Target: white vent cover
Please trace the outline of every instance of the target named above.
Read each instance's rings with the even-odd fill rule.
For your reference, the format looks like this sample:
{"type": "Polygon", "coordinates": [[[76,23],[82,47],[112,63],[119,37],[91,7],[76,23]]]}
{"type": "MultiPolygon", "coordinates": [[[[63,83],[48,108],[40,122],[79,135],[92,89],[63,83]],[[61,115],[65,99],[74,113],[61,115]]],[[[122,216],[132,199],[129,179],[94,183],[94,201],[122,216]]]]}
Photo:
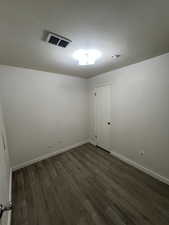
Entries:
{"type": "Polygon", "coordinates": [[[57,34],[51,33],[52,32],[48,33],[48,35],[46,39],[46,43],[47,42],[56,46],[63,47],[61,48],[66,48],[69,44],[69,43],[72,41],[68,39],[57,34]]]}

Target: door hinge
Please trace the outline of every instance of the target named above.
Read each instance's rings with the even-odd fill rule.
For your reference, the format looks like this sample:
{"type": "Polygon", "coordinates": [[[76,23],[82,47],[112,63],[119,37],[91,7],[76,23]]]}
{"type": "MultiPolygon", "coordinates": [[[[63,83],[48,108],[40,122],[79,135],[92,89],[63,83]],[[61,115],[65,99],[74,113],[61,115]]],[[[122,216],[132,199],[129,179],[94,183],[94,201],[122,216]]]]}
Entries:
{"type": "Polygon", "coordinates": [[[95,91],[94,96],[96,96],[96,92],[95,91]]]}
{"type": "Polygon", "coordinates": [[[97,138],[97,136],[95,135],[96,140],[97,138]]]}

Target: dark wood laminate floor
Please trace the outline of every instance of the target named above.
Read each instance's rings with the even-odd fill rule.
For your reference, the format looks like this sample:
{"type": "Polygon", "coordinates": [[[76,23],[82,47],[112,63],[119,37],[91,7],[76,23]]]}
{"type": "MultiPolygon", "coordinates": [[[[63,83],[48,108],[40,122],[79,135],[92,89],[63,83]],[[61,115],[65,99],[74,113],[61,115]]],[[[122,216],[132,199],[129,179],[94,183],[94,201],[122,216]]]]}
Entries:
{"type": "Polygon", "coordinates": [[[147,175],[124,163],[105,152],[98,149],[90,144],[87,144],[67,152],[37,163],[17,171],[13,175],[13,199],[15,206],[12,216],[12,225],[126,225],[169,225],[169,186],[159,182],[147,175]]]}

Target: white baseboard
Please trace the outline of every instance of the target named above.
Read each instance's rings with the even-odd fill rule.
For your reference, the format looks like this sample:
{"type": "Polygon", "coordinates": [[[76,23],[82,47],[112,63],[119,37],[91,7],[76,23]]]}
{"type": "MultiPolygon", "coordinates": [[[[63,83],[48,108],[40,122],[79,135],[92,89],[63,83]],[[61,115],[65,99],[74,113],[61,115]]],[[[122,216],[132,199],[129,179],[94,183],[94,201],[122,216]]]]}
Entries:
{"type": "MultiPolygon", "coordinates": [[[[169,179],[163,176],[162,176],[156,172],[153,171],[147,168],[146,168],[139,164],[124,156],[114,151],[110,151],[111,154],[117,158],[136,168],[147,174],[160,181],[161,182],[162,182],[169,185],[169,179]]],[[[92,140],[90,138],[89,143],[91,143],[92,145],[96,145],[96,143],[92,140]]]]}
{"type": "Polygon", "coordinates": [[[50,153],[48,153],[44,155],[40,156],[36,158],[25,162],[17,165],[12,168],[12,171],[16,171],[17,170],[25,167],[35,163],[43,160],[49,158],[58,154],[60,154],[67,151],[82,145],[90,142],[89,141],[87,138],[87,140],[79,142],[73,145],[69,146],[66,147],[50,153]]]}
{"type": "MultiPolygon", "coordinates": [[[[13,201],[12,200],[12,168],[10,168],[9,182],[9,202],[13,201]]],[[[11,225],[11,211],[8,211],[8,214],[7,225],[11,225]]]]}
{"type": "Polygon", "coordinates": [[[110,153],[117,158],[136,168],[147,174],[160,181],[161,182],[162,182],[169,185],[169,179],[147,168],[146,168],[139,164],[120,154],[113,151],[110,152],[110,153]]]}

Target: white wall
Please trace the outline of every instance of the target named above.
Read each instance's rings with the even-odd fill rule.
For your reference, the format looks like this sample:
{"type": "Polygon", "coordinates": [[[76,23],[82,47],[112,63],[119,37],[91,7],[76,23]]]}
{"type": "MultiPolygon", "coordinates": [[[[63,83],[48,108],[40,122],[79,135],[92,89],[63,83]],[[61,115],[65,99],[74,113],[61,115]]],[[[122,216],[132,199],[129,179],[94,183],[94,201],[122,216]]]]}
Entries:
{"type": "Polygon", "coordinates": [[[35,158],[75,144],[84,141],[88,138],[88,102],[87,81],[84,79],[45,72],[6,66],[0,66],[0,95],[2,102],[2,106],[4,114],[6,126],[8,142],[12,166],[18,165],[35,158]]]}
{"type": "MultiPolygon", "coordinates": [[[[158,57],[120,69],[89,79],[89,84],[90,92],[97,86],[108,83],[112,83],[112,98],[111,102],[112,106],[112,150],[143,166],[148,169],[152,170],[160,175],[169,179],[169,54],[166,54],[158,57]],[[143,157],[138,153],[143,150],[145,153],[143,157]]],[[[90,109],[91,107],[91,121],[90,138],[94,141],[92,106],[93,104],[91,99],[90,109]]]]}
{"type": "MultiPolygon", "coordinates": [[[[88,137],[89,120],[88,115],[88,95],[87,84],[88,82],[90,93],[97,86],[109,83],[112,83],[112,150],[145,167],[169,179],[169,165],[168,161],[169,157],[169,54],[158,57],[101,75],[95,77],[88,80],[79,78],[44,72],[13,67],[5,66],[0,66],[0,96],[2,103],[6,125],[8,142],[12,164],[14,166],[55,151],[74,144],[85,141],[88,137]],[[145,152],[143,157],[140,156],[140,150],[145,152]]],[[[94,133],[92,124],[93,118],[92,112],[90,116],[91,123],[90,138],[94,140],[94,133]]],[[[92,110],[92,101],[90,107],[92,110]]]]}

